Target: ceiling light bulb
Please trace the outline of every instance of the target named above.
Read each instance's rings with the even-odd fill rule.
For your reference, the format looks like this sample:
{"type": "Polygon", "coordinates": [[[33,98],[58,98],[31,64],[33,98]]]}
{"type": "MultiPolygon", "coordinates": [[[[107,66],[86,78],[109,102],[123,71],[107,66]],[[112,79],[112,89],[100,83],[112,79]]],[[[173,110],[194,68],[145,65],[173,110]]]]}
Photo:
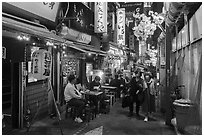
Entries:
{"type": "Polygon", "coordinates": [[[17,39],[22,40],[23,38],[19,35],[17,38],[17,39]]]}

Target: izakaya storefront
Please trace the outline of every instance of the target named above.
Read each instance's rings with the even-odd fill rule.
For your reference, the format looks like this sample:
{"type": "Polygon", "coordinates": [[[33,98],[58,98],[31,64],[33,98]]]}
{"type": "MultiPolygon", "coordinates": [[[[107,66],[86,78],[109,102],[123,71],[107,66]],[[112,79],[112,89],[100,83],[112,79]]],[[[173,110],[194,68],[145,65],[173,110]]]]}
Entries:
{"type": "MultiPolygon", "coordinates": [[[[45,26],[27,20],[16,16],[5,13],[3,13],[2,22],[2,49],[3,53],[2,60],[2,99],[2,109],[4,128],[21,128],[30,125],[33,120],[37,118],[41,118],[49,115],[52,111],[52,96],[50,90],[51,84],[54,91],[57,91],[57,82],[58,76],[56,72],[59,68],[59,64],[58,55],[59,55],[58,48],[64,41],[63,39],[49,31],[45,26]]],[[[5,4],[11,6],[11,5],[12,4],[5,4]]]]}
{"type": "Polygon", "coordinates": [[[68,82],[67,77],[71,74],[73,74],[77,76],[82,84],[86,86],[92,79],[94,69],[98,69],[101,61],[101,56],[105,56],[106,52],[101,51],[98,47],[100,47],[100,45],[92,41],[97,41],[97,38],[93,38],[95,37],[75,30],[67,27],[68,26],[63,26],[61,31],[59,35],[60,36],[64,39],[66,39],[66,42],[60,48],[60,52],[62,53],[60,57],[61,62],[60,83],[61,87],[59,95],[60,97],[60,104],[64,106],[64,96],[63,92],[65,87],[68,82]],[[95,45],[89,45],[91,44],[89,43],[93,44],[95,45]]]}
{"type": "Polygon", "coordinates": [[[120,49],[114,46],[111,46],[113,44],[110,44],[110,50],[109,50],[107,54],[109,55],[104,58],[103,67],[106,74],[106,77],[114,77],[117,73],[122,71],[122,69],[123,71],[125,67],[124,64],[126,62],[127,58],[123,51],[120,49]]]}

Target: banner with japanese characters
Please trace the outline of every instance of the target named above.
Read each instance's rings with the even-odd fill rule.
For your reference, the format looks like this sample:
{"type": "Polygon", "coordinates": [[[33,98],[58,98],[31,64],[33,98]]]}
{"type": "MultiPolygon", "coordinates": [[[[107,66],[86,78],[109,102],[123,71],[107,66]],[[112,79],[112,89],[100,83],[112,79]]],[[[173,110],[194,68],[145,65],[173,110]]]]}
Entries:
{"type": "Polygon", "coordinates": [[[125,8],[119,8],[117,11],[117,44],[121,45],[125,45],[125,8]]]}
{"type": "Polygon", "coordinates": [[[51,53],[48,51],[42,49],[40,50],[35,51],[32,55],[31,66],[31,74],[34,79],[40,80],[45,79],[51,76],[51,68],[52,60],[51,53]]]}
{"type": "Polygon", "coordinates": [[[129,48],[130,50],[134,50],[134,35],[129,35],[129,48]]]}
{"type": "Polygon", "coordinates": [[[95,15],[94,29],[95,33],[106,33],[107,31],[107,2],[95,2],[95,8],[94,17],[95,15]]]}
{"type": "Polygon", "coordinates": [[[56,20],[57,15],[60,4],[59,2],[50,2],[46,1],[48,2],[8,2],[8,4],[9,4],[16,7],[21,9],[24,10],[26,11],[24,12],[29,12],[31,13],[39,16],[52,21],[55,22],[56,20]]]}

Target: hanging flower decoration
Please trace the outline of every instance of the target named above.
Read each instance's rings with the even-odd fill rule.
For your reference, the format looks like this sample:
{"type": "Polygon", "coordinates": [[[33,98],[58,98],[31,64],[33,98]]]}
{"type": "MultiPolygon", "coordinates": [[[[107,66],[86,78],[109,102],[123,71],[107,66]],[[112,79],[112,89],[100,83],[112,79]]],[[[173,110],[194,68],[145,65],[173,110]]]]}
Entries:
{"type": "Polygon", "coordinates": [[[133,27],[134,34],[140,42],[141,41],[146,41],[149,36],[153,35],[155,30],[156,30],[158,25],[162,24],[164,20],[165,19],[156,12],[150,11],[149,12],[147,17],[144,13],[142,14],[140,14],[139,11],[136,10],[136,13],[133,13],[133,17],[135,18],[135,27],[133,27]]]}

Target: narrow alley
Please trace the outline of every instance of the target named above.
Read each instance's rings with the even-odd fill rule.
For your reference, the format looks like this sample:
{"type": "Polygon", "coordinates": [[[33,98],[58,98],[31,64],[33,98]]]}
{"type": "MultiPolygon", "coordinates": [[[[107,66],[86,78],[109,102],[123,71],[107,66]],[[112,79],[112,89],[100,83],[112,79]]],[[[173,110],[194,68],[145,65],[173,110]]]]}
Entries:
{"type": "Polygon", "coordinates": [[[95,119],[90,121],[90,123],[84,122],[86,123],[76,123],[70,118],[65,119],[64,114],[63,112],[62,115],[62,119],[60,123],[60,127],[56,117],[52,119],[48,117],[39,121],[36,121],[31,127],[28,133],[26,129],[20,130],[15,130],[10,134],[13,135],[60,135],[63,133],[65,135],[176,135],[176,133],[173,128],[166,125],[163,119],[155,114],[155,117],[153,114],[152,116],[148,122],[144,122],[143,120],[144,118],[142,114],[140,118],[138,118],[134,115],[132,118],[128,117],[128,108],[122,108],[121,105],[121,101],[117,101],[111,109],[110,113],[108,114],[99,114],[95,119]],[[62,133],[61,132],[62,129],[62,133]]]}
{"type": "Polygon", "coordinates": [[[152,1],[146,2],[97,1],[65,2],[60,1],[52,2],[2,2],[2,72],[2,135],[127,135],[202,135],[202,11],[202,0],[195,2],[186,2],[180,1],[172,2],[164,1],[156,2],[152,1]]]}

